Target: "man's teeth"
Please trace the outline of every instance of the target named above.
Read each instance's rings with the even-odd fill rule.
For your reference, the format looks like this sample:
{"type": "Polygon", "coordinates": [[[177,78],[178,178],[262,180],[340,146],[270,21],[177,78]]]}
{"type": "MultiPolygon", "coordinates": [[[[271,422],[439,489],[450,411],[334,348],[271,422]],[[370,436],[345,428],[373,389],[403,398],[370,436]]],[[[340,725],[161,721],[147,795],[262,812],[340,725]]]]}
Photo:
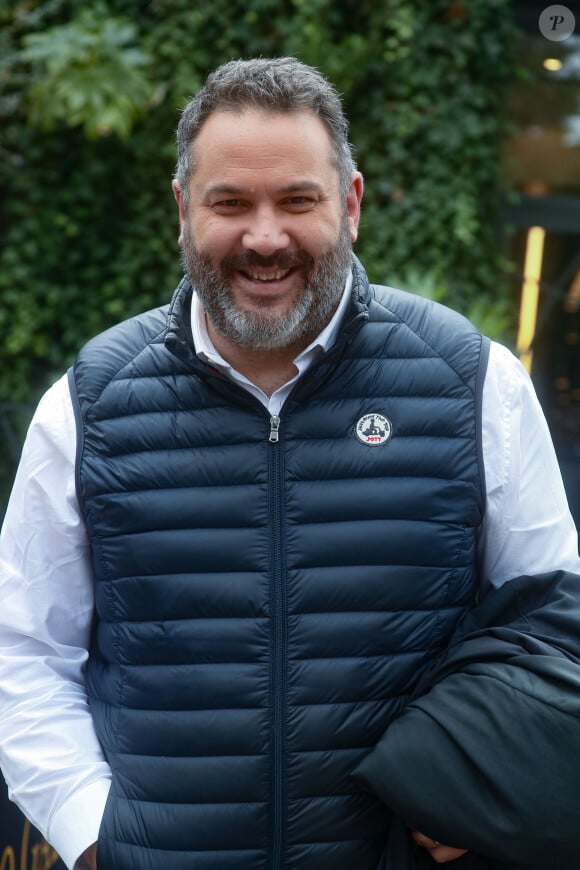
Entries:
{"type": "Polygon", "coordinates": [[[279,280],[284,277],[288,274],[290,270],[288,269],[286,270],[280,270],[274,271],[267,273],[262,273],[248,272],[252,280],[265,281],[279,280]]]}

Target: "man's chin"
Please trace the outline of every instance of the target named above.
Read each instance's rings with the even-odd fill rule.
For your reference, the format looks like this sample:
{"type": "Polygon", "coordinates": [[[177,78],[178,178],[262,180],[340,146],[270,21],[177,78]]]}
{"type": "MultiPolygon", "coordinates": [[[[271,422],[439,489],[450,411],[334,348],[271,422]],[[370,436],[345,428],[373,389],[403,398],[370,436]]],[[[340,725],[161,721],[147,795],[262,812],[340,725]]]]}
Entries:
{"type": "MultiPolygon", "coordinates": [[[[226,338],[249,349],[256,350],[278,350],[288,347],[292,347],[301,340],[306,332],[306,325],[305,318],[297,316],[296,311],[290,314],[286,312],[282,314],[262,309],[256,310],[248,310],[223,313],[214,320],[214,325],[226,338]]],[[[210,319],[214,319],[209,312],[210,319]]]]}

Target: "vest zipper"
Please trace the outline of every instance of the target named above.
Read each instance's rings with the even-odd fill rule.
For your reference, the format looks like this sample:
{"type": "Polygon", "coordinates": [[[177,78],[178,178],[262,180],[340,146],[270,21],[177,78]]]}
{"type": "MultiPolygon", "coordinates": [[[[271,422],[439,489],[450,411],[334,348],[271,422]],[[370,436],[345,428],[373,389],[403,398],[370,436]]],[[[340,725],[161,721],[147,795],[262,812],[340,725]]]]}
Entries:
{"type": "Polygon", "coordinates": [[[276,443],[279,441],[279,437],[280,417],[276,415],[270,416],[270,426],[269,443],[276,443]]]}
{"type": "Polygon", "coordinates": [[[283,534],[283,515],[282,504],[284,487],[283,464],[284,454],[278,445],[279,439],[280,418],[275,415],[270,418],[270,433],[269,440],[272,445],[270,452],[271,474],[272,562],[271,611],[271,716],[272,740],[272,777],[271,781],[272,801],[271,859],[270,870],[282,870],[284,865],[285,793],[286,759],[285,754],[287,641],[286,624],[286,597],[283,534]]]}

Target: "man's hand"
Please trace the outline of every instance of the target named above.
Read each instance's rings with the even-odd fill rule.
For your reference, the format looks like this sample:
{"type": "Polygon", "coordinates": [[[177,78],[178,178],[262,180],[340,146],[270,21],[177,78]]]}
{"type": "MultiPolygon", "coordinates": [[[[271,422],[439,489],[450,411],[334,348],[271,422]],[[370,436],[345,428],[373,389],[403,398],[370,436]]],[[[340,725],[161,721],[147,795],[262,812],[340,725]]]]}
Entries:
{"type": "Polygon", "coordinates": [[[433,860],[437,863],[445,863],[453,861],[466,854],[467,850],[460,849],[444,845],[433,839],[416,831],[411,831],[412,837],[417,844],[426,849],[430,854],[433,860]]]}
{"type": "Polygon", "coordinates": [[[84,851],[75,863],[74,870],[96,870],[96,856],[97,844],[94,843],[84,851]]]}

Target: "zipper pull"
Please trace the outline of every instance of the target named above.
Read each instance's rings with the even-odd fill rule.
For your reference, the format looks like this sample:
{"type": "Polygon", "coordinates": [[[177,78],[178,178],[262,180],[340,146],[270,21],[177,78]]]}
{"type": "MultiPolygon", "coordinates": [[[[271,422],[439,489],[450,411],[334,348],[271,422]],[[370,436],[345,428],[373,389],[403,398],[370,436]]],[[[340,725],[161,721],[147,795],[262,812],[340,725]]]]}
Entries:
{"type": "Polygon", "coordinates": [[[279,435],[280,419],[278,415],[273,415],[270,419],[270,426],[271,426],[269,438],[269,443],[277,443],[279,440],[279,435]]]}

